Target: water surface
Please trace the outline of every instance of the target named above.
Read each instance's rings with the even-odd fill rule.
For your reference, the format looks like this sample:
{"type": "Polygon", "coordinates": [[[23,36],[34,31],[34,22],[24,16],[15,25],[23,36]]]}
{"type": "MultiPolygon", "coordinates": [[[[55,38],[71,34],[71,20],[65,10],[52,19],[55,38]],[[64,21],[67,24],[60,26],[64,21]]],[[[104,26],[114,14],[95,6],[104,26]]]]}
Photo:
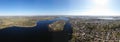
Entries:
{"type": "Polygon", "coordinates": [[[71,37],[72,32],[72,28],[69,22],[68,21],[69,19],[65,17],[63,18],[64,17],[60,17],[52,20],[48,20],[38,21],[36,26],[32,27],[18,27],[14,26],[12,27],[8,27],[4,29],[1,29],[0,32],[0,40],[6,42],[6,41],[9,42],[30,42],[28,41],[35,42],[67,42],[71,39],[72,35],[71,37]],[[66,22],[65,27],[64,25],[64,30],[63,31],[55,32],[50,32],[49,29],[48,25],[56,21],[58,21],[59,20],[65,20],[66,22]]]}

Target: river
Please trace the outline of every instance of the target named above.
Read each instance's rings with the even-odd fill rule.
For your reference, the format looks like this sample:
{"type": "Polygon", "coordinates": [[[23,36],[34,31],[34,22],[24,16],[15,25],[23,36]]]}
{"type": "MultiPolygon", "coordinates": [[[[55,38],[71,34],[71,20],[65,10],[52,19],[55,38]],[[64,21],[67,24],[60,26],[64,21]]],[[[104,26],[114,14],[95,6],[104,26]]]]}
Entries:
{"type": "Polygon", "coordinates": [[[72,37],[71,33],[72,35],[72,28],[70,22],[69,24],[69,19],[65,17],[59,17],[57,18],[52,20],[48,20],[38,21],[36,26],[32,27],[18,27],[14,26],[12,27],[8,27],[4,29],[1,29],[0,32],[0,41],[9,42],[30,42],[28,41],[33,42],[68,42],[72,37]],[[55,32],[50,32],[49,29],[48,25],[56,21],[59,21],[57,20],[62,20],[66,21],[66,23],[64,27],[64,30],[63,31],[55,32]]]}

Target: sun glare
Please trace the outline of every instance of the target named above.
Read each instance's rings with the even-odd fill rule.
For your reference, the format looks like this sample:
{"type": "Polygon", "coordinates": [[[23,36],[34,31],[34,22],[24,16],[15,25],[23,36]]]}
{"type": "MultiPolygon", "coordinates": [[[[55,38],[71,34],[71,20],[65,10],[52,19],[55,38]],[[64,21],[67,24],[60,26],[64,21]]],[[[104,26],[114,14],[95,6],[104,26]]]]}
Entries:
{"type": "Polygon", "coordinates": [[[100,5],[104,5],[108,4],[108,1],[110,0],[92,0],[94,4],[100,5]]]}
{"type": "MultiPolygon", "coordinates": [[[[119,12],[114,11],[110,8],[109,4],[110,0],[93,0],[90,2],[94,4],[91,5],[92,7],[84,11],[79,12],[81,11],[70,13],[73,15],[83,15],[87,16],[85,15],[90,16],[120,16],[119,13],[119,12]]],[[[88,7],[89,7],[89,6],[88,5],[88,7]]]]}

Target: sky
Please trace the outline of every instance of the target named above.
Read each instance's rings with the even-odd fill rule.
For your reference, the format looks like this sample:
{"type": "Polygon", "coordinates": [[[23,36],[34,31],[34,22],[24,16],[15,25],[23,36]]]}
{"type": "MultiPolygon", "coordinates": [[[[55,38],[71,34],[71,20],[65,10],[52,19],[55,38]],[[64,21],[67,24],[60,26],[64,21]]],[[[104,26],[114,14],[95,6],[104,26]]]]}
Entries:
{"type": "Polygon", "coordinates": [[[33,15],[81,15],[96,16],[120,16],[120,7],[119,9],[120,5],[120,0],[0,0],[0,16],[6,16],[21,15],[28,15],[26,16],[33,15]]]}

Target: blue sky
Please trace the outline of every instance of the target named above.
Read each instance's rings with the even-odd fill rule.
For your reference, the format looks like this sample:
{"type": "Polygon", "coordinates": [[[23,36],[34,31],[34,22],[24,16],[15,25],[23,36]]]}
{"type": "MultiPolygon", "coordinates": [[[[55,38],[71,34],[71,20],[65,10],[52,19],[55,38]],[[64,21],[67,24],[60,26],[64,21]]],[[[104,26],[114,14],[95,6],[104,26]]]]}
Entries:
{"type": "MultiPolygon", "coordinates": [[[[38,13],[34,15],[39,15],[39,13],[45,13],[49,12],[62,11],[68,11],[70,6],[69,0],[0,0],[0,11],[2,14],[11,15],[17,15],[18,13],[18,15],[22,14],[31,15],[32,14],[33,15],[34,13],[38,13]]],[[[1,15],[1,14],[0,13],[0,15],[1,15]]]]}
{"type": "Polygon", "coordinates": [[[120,0],[112,0],[110,6],[113,7],[111,8],[120,12],[120,0]]]}
{"type": "MultiPolygon", "coordinates": [[[[44,15],[44,14],[41,13],[46,13],[45,15],[47,15],[47,14],[50,15],[57,15],[59,13],[71,11],[76,11],[80,12],[84,10],[86,10],[92,7],[92,3],[91,0],[0,0],[0,15],[44,15]],[[54,14],[48,14],[50,13],[56,13],[54,14]]],[[[119,9],[120,5],[120,2],[119,4],[120,0],[113,0],[110,2],[110,6],[109,7],[114,10],[116,11],[120,11],[120,7],[119,9]]]]}

